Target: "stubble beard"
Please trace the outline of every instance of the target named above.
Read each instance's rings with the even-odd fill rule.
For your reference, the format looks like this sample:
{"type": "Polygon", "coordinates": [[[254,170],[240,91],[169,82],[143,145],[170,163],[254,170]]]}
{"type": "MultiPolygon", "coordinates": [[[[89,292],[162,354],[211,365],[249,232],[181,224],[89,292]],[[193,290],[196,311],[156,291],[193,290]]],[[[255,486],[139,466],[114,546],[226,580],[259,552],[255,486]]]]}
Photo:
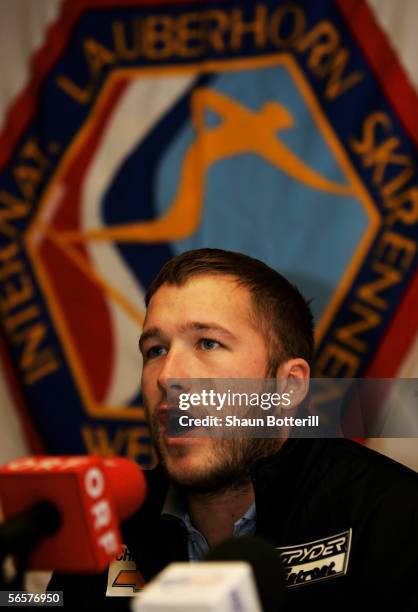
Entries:
{"type": "MultiPolygon", "coordinates": [[[[281,447],[283,440],[272,438],[240,438],[228,439],[210,438],[210,455],[211,461],[192,472],[184,470],[177,471],[170,466],[170,459],[162,438],[160,422],[156,413],[151,414],[146,408],[149,427],[159,461],[171,479],[189,493],[203,495],[218,495],[228,491],[235,492],[247,489],[251,482],[251,469],[258,460],[275,454],[281,447]]],[[[193,452],[193,448],[185,447],[174,450],[180,454],[193,452]]]]}

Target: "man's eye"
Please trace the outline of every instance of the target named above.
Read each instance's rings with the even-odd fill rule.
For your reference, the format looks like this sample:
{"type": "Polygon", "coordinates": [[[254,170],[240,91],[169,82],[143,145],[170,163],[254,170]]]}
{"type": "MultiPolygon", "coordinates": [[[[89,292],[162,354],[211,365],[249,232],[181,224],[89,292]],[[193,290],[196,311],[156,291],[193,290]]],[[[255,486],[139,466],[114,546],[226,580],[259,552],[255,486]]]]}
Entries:
{"type": "Polygon", "coordinates": [[[145,357],[147,360],[155,358],[166,354],[167,353],[167,349],[165,347],[161,346],[154,346],[145,351],[145,357]]]}
{"type": "Polygon", "coordinates": [[[202,338],[199,342],[200,345],[202,349],[206,351],[210,351],[222,346],[223,345],[219,342],[208,338],[202,338]]]}

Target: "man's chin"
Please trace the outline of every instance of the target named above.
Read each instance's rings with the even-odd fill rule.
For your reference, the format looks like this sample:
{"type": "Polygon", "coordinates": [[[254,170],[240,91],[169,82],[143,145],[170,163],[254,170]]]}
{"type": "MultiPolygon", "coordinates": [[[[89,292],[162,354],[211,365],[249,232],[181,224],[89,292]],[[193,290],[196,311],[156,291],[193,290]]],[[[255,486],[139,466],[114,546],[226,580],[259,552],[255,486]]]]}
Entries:
{"type": "Polygon", "coordinates": [[[229,490],[238,490],[248,486],[250,481],[249,477],[245,476],[238,470],[233,473],[222,465],[216,466],[208,467],[208,463],[204,458],[199,460],[193,455],[183,454],[185,455],[175,457],[171,455],[162,458],[162,465],[170,479],[178,485],[184,490],[190,493],[206,495],[217,494],[229,490]]]}
{"type": "Polygon", "coordinates": [[[177,444],[164,449],[160,454],[160,459],[163,466],[170,478],[178,482],[184,474],[188,481],[194,474],[198,474],[203,470],[201,469],[202,461],[197,457],[195,452],[191,452],[189,445],[183,445],[177,444]]]}
{"type": "Polygon", "coordinates": [[[277,440],[238,440],[224,441],[205,438],[180,438],[178,443],[172,443],[164,435],[159,441],[157,453],[162,464],[170,479],[191,493],[212,494],[228,491],[236,491],[246,489],[250,482],[250,469],[255,461],[263,457],[278,451],[277,440]]]}

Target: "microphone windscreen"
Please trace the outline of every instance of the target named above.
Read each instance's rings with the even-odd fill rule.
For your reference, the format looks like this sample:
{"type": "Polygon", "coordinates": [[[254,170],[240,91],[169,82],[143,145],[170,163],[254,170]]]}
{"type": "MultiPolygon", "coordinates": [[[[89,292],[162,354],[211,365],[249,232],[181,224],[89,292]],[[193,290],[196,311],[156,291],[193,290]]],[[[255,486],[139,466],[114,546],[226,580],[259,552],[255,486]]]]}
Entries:
{"type": "Polygon", "coordinates": [[[245,561],[251,565],[262,607],[265,612],[277,612],[283,607],[285,599],[285,572],[278,551],[273,548],[271,544],[261,538],[253,536],[244,536],[226,540],[209,551],[203,560],[208,561],[245,561]]]}
{"type": "Polygon", "coordinates": [[[106,477],[109,487],[112,492],[116,511],[121,521],[122,521],[134,514],[142,505],[145,499],[147,488],[145,477],[139,465],[132,460],[121,457],[107,458],[102,461],[106,472],[106,477]]]}
{"type": "Polygon", "coordinates": [[[17,543],[17,533],[21,534],[20,540],[24,542],[24,533],[31,539],[27,546],[32,550],[26,566],[31,569],[77,572],[99,572],[104,570],[120,551],[122,543],[119,523],[139,509],[146,493],[145,479],[138,465],[125,458],[104,459],[97,456],[47,457],[38,456],[18,459],[0,468],[0,498],[4,516],[9,522],[9,527],[3,526],[3,535],[7,541],[17,543]],[[60,518],[60,527],[56,529],[56,521],[49,511],[42,510],[43,530],[37,529],[38,536],[46,536],[50,527],[49,537],[41,537],[34,547],[33,536],[40,521],[39,514],[29,516],[28,512],[41,501],[47,501],[55,508],[60,518]],[[14,530],[15,535],[10,535],[10,529],[14,530]]]}

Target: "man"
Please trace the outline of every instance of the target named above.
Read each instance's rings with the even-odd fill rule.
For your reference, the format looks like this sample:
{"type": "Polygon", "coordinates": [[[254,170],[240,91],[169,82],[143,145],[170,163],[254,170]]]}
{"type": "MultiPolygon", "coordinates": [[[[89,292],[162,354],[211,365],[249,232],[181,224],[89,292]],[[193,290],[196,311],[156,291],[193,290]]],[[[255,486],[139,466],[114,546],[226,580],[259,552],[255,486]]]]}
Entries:
{"type": "MultiPolygon", "coordinates": [[[[418,494],[417,475],[408,469],[349,440],[291,439],[230,439],[171,437],[167,427],[168,396],[173,379],[276,378],[285,386],[308,379],[313,350],[312,316],[305,300],[288,281],[260,261],[235,253],[210,248],[185,253],[166,263],[146,294],[147,313],[139,345],[143,356],[142,396],[160,465],[149,474],[150,492],[145,506],[124,527],[125,540],[146,583],[173,560],[198,560],[213,546],[232,535],[255,534],[267,539],[282,557],[287,577],[287,600],[282,609],[347,610],[357,606],[373,609],[396,603],[397,610],[418,610],[415,579],[418,568],[418,494]]],[[[81,593],[87,598],[86,607],[114,610],[127,609],[123,598],[105,598],[106,577],[54,577],[49,588],[63,588],[68,607],[82,604],[81,593]]]]}

